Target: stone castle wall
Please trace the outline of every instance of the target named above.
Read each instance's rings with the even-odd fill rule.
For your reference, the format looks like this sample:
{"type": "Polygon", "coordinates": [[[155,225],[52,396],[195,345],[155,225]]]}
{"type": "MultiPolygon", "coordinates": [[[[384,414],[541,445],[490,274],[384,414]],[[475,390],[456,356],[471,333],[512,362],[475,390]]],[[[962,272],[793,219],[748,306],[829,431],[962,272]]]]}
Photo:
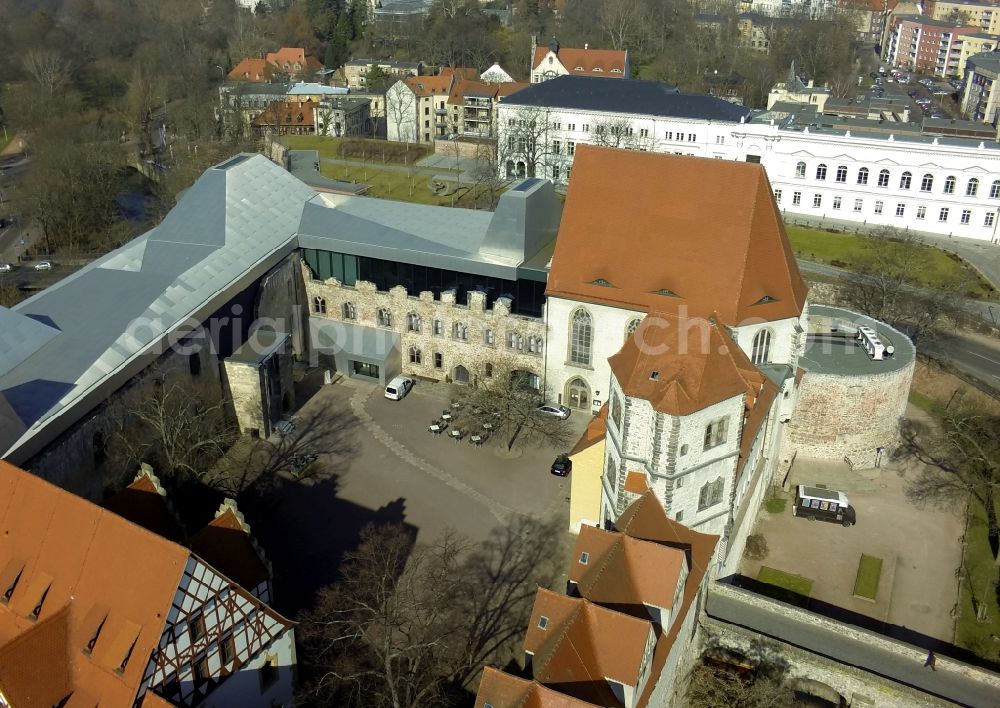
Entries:
{"type": "Polygon", "coordinates": [[[486,295],[480,292],[469,292],[466,303],[457,303],[453,292],[445,291],[438,300],[429,290],[411,297],[401,285],[381,292],[370,282],[360,281],[353,287],[343,285],[335,279],[321,281],[312,279],[309,270],[304,268],[303,274],[310,313],[359,326],[393,330],[401,335],[402,373],[437,381],[454,381],[456,367],[463,366],[474,376],[481,375],[484,364],[508,358],[511,367],[544,377],[544,357],[545,325],[542,319],[510,314],[509,301],[502,298],[497,300],[492,308],[486,308],[486,295]],[[381,308],[390,314],[390,326],[381,326],[377,316],[381,308]],[[349,303],[354,306],[355,319],[345,318],[344,307],[349,303]],[[419,332],[410,328],[410,314],[419,318],[419,332]],[[419,361],[411,361],[412,350],[419,351],[419,361]],[[440,323],[440,333],[434,333],[435,319],[440,323]],[[435,357],[438,352],[441,356],[440,366],[436,366],[435,357]],[[492,333],[492,345],[487,340],[487,329],[492,333]],[[514,335],[513,346],[509,346],[508,334],[514,335]],[[530,347],[528,342],[537,342],[537,346],[530,347]]]}

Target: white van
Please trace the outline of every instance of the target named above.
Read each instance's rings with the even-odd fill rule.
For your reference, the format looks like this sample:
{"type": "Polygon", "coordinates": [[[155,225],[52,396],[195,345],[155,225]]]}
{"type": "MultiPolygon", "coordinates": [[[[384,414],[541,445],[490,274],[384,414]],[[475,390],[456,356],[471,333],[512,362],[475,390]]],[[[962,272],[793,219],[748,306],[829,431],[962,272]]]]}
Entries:
{"type": "Polygon", "coordinates": [[[396,377],[390,381],[385,390],[385,397],[392,400],[400,400],[406,395],[413,386],[414,380],[408,377],[396,377]]]}
{"type": "Polygon", "coordinates": [[[793,515],[812,520],[818,519],[840,523],[846,527],[856,524],[856,513],[844,492],[800,485],[796,488],[795,502],[792,511],[793,515]]]}

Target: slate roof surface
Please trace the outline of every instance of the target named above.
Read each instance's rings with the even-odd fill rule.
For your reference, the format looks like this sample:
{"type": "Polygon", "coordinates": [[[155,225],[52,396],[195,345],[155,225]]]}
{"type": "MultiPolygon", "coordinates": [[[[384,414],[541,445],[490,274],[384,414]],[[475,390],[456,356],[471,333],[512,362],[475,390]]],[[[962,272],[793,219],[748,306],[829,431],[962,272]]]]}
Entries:
{"type": "Polygon", "coordinates": [[[612,79],[605,77],[563,75],[540,83],[532,84],[505,99],[504,104],[531,107],[602,111],[666,117],[705,119],[739,123],[741,118],[749,118],[751,110],[721,99],[706,95],[682,93],[674,86],[654,81],[612,79]]]}

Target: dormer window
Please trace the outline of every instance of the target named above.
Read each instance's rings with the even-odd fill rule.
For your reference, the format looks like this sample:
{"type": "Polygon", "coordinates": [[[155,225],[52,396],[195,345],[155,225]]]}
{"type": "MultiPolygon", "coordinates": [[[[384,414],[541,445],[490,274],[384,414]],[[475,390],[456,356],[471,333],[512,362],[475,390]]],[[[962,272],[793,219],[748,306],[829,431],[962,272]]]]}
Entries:
{"type": "Polygon", "coordinates": [[[655,294],[670,297],[681,297],[671,290],[666,288],[662,288],[652,292],[652,294],[655,294]]]}
{"type": "Polygon", "coordinates": [[[593,72],[603,72],[603,69],[599,67],[595,67],[593,70],[593,72]]]}
{"type": "Polygon", "coordinates": [[[660,375],[659,371],[652,371],[649,377],[651,381],[658,381],[660,375]]]}
{"type": "Polygon", "coordinates": [[[758,305],[771,303],[778,301],[770,295],[766,295],[753,304],[758,305]]]}
{"type": "Polygon", "coordinates": [[[615,287],[611,282],[603,278],[597,278],[597,279],[590,281],[589,285],[590,284],[599,286],[604,287],[615,287]]]}
{"type": "Polygon", "coordinates": [[[589,561],[589,552],[583,551],[580,556],[579,561],[580,564],[587,565],[589,561]]]}
{"type": "Polygon", "coordinates": [[[581,66],[576,66],[574,70],[577,71],[582,71],[585,69],[581,66]]]}
{"type": "Polygon", "coordinates": [[[547,616],[543,615],[539,617],[537,627],[542,630],[545,630],[549,621],[547,616]]]}
{"type": "Polygon", "coordinates": [[[622,70],[616,68],[611,70],[611,73],[615,73],[620,74],[622,73],[622,70]]]}

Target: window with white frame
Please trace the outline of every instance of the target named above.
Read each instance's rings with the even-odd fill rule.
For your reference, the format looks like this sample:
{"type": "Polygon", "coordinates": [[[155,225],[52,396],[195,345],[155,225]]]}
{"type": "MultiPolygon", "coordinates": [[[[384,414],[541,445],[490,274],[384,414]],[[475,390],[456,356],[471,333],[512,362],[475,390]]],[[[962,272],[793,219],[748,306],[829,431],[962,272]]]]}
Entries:
{"type": "Polygon", "coordinates": [[[325,299],[317,296],[313,298],[312,302],[313,306],[313,313],[318,314],[326,314],[327,310],[327,307],[325,299]]]}
{"type": "Polygon", "coordinates": [[[905,204],[901,203],[897,203],[895,210],[896,217],[903,217],[905,213],[905,204]]]}
{"type": "Polygon", "coordinates": [[[921,205],[917,207],[916,217],[919,221],[925,219],[927,207],[925,205],[921,205]]]}
{"type": "Polygon", "coordinates": [[[977,196],[978,193],[979,181],[977,178],[971,178],[967,184],[966,192],[966,196],[977,196]]]}
{"type": "Polygon", "coordinates": [[[989,197],[995,199],[1000,197],[1000,180],[996,180],[992,182],[990,189],[989,197]]]}
{"type": "Polygon", "coordinates": [[[795,171],[795,178],[804,178],[806,173],[806,162],[801,161],[796,164],[795,171]]]}
{"type": "Polygon", "coordinates": [[[379,308],[377,312],[377,322],[378,326],[388,328],[392,327],[392,315],[390,310],[386,308],[379,308]]]}
{"type": "Polygon", "coordinates": [[[880,200],[875,201],[874,214],[882,214],[884,205],[884,202],[880,200]]]}
{"type": "Polygon", "coordinates": [[[868,181],[869,173],[869,169],[863,167],[859,169],[857,179],[857,184],[862,185],[867,185],[868,181]]]}
{"type": "Polygon", "coordinates": [[[569,362],[575,364],[589,366],[591,362],[592,351],[593,323],[591,316],[587,311],[581,308],[576,310],[571,318],[570,333],[569,362]]]}
{"type": "Polygon", "coordinates": [[[912,179],[912,175],[908,170],[902,173],[900,179],[900,183],[899,185],[900,189],[909,190],[911,187],[912,179]]]}
{"type": "Polygon", "coordinates": [[[817,166],[815,176],[817,180],[825,180],[827,176],[827,165],[822,163],[817,166]]]}
{"type": "Polygon", "coordinates": [[[847,180],[848,168],[844,165],[839,165],[837,168],[835,179],[836,182],[845,183],[847,180]]]}
{"type": "Polygon", "coordinates": [[[822,195],[818,194],[814,194],[813,199],[813,208],[820,208],[822,204],[822,195]]]}
{"type": "Polygon", "coordinates": [[[725,417],[711,421],[705,428],[703,449],[706,450],[716,447],[725,443],[727,438],[729,418],[725,417]]]}
{"type": "Polygon", "coordinates": [[[782,190],[778,189],[774,191],[775,202],[779,204],[781,203],[782,190]]]}
{"type": "Polygon", "coordinates": [[[995,218],[995,213],[991,211],[987,211],[984,217],[984,226],[988,227],[993,226],[995,218]]]}
{"type": "Polygon", "coordinates": [[[954,194],[957,181],[954,176],[948,176],[945,180],[943,194],[954,194]]]}
{"type": "Polygon", "coordinates": [[[538,355],[542,354],[543,341],[540,336],[532,335],[527,338],[527,352],[538,355]]]}
{"type": "Polygon", "coordinates": [[[342,313],[343,319],[348,320],[356,320],[357,314],[355,305],[351,302],[345,302],[342,306],[342,313]]]}
{"type": "Polygon", "coordinates": [[[961,211],[960,219],[960,223],[964,225],[969,224],[971,219],[971,214],[972,214],[971,210],[965,209],[961,211]]]}
{"type": "Polygon", "coordinates": [[[801,192],[795,191],[793,193],[793,197],[792,201],[793,205],[797,206],[801,204],[801,192]]]}
{"type": "Polygon", "coordinates": [[[417,365],[421,364],[421,352],[419,348],[412,345],[409,349],[409,360],[411,364],[417,365]]]}
{"type": "Polygon", "coordinates": [[[890,174],[888,169],[882,169],[879,173],[877,183],[877,187],[888,187],[890,178],[890,174]]]}
{"type": "Polygon", "coordinates": [[[934,180],[931,174],[927,173],[922,176],[920,191],[924,192],[928,192],[932,191],[933,185],[934,180]]]}
{"type": "Polygon", "coordinates": [[[939,212],[939,222],[947,222],[949,214],[949,208],[941,208],[939,212]]]}
{"type": "Polygon", "coordinates": [[[853,209],[854,212],[861,212],[863,209],[863,199],[855,199],[853,209]]]}
{"type": "Polygon", "coordinates": [[[842,203],[842,198],[839,196],[834,196],[832,203],[832,208],[835,210],[840,210],[842,203]]]}
{"type": "MultiPolygon", "coordinates": [[[[567,141],[567,155],[571,156],[575,156],[575,141],[567,141]]],[[[567,175],[568,178],[568,172],[567,175]]]]}

